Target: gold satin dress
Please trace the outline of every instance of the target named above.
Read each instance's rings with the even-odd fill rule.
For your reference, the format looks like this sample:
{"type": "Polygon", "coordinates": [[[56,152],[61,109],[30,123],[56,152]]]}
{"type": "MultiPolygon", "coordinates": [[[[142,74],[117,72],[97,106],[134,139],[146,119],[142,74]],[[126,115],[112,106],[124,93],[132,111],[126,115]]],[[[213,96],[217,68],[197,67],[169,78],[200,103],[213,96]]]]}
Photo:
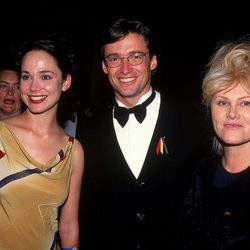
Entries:
{"type": "Polygon", "coordinates": [[[0,250],[17,250],[21,249],[34,250],[50,250],[59,249],[56,241],[58,228],[58,216],[60,207],[66,200],[69,192],[70,180],[72,169],[72,150],[74,143],[73,137],[69,137],[66,147],[58,152],[54,158],[48,164],[44,165],[39,163],[28,154],[6,123],[0,121],[0,250]]]}

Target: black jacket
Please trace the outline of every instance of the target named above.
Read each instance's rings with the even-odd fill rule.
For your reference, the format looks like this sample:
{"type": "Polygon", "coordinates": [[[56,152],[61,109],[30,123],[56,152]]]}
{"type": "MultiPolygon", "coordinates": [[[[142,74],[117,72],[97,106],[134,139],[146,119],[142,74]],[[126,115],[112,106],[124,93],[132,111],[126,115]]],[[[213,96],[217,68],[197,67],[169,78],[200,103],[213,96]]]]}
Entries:
{"type": "MultiPolygon", "coordinates": [[[[180,110],[174,110],[171,103],[166,103],[162,99],[158,118],[145,161],[138,179],[135,178],[125,160],[117,141],[112,119],[112,109],[108,110],[102,114],[101,118],[95,120],[79,133],[77,137],[84,145],[86,162],[81,200],[80,216],[81,220],[81,244],[84,249],[99,250],[107,250],[162,249],[180,249],[180,240],[179,223],[183,199],[186,189],[186,185],[192,171],[196,158],[203,155],[204,143],[201,139],[198,129],[206,134],[200,125],[202,120],[190,104],[180,103],[180,110]],[[155,153],[160,137],[165,137],[168,153],[155,153]],[[184,112],[188,110],[189,114],[184,112]]],[[[205,151],[210,150],[206,147],[205,151]]]]}

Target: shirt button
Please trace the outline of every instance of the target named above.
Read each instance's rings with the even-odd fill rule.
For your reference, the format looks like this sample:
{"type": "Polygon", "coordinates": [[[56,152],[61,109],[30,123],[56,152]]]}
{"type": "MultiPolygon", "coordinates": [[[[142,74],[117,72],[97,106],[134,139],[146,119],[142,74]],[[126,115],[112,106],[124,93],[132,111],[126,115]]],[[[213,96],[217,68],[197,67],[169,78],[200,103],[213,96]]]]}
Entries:
{"type": "Polygon", "coordinates": [[[231,212],[230,211],[226,209],[224,212],[224,216],[226,217],[231,216],[231,212]]]}
{"type": "Polygon", "coordinates": [[[147,184],[144,182],[137,181],[136,184],[137,186],[141,188],[145,186],[147,184]]]}
{"type": "Polygon", "coordinates": [[[137,213],[136,215],[137,217],[138,222],[139,221],[143,221],[144,217],[145,219],[145,214],[139,213],[137,213]]]}

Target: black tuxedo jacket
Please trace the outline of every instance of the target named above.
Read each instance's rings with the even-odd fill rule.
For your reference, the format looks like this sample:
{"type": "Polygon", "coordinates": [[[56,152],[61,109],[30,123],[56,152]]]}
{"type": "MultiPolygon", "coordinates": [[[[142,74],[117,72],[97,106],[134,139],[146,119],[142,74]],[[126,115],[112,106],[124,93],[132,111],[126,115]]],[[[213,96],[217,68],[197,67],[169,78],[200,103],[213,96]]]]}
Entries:
{"type": "Polygon", "coordinates": [[[179,232],[180,220],[180,212],[188,181],[197,158],[201,158],[208,149],[200,137],[201,133],[206,134],[201,125],[201,118],[198,114],[198,108],[194,108],[192,103],[180,104],[172,106],[171,102],[167,103],[162,99],[156,125],[140,175],[136,179],[128,166],[117,141],[112,119],[112,110],[103,113],[101,117],[83,126],[78,125],[77,138],[82,142],[85,152],[85,170],[82,189],[80,212],[80,218],[81,244],[84,249],[119,250],[150,249],[154,250],[163,249],[180,249],[180,236],[179,232]],[[160,137],[164,137],[168,152],[156,152],[160,137]],[[192,113],[193,118],[189,117],[192,113]]]}

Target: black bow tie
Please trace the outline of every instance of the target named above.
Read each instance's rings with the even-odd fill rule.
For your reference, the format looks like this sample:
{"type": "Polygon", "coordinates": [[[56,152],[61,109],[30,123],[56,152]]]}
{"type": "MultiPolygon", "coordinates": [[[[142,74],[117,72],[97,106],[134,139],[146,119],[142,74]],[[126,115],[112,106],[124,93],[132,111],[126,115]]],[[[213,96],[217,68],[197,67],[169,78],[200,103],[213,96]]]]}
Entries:
{"type": "Polygon", "coordinates": [[[153,100],[155,96],[155,91],[153,91],[150,97],[145,101],[143,103],[136,106],[132,108],[128,109],[124,107],[121,107],[116,104],[114,110],[114,118],[117,119],[118,123],[123,127],[125,126],[128,120],[130,114],[134,113],[134,114],[136,118],[139,123],[142,123],[146,116],[146,108],[153,100]]]}

